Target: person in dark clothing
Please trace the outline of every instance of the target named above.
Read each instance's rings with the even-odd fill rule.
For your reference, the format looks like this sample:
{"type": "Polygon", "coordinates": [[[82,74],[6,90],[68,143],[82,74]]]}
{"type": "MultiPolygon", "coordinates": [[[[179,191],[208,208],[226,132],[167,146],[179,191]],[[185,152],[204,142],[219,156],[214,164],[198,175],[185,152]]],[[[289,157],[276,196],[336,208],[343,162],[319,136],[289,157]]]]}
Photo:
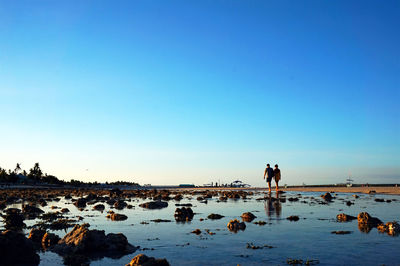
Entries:
{"type": "Polygon", "coordinates": [[[266,177],[266,180],[268,184],[269,189],[269,193],[271,193],[271,181],[274,176],[274,172],[272,168],[271,169],[270,164],[267,164],[267,168],[265,169],[264,176],[264,180],[266,177]]]}
{"type": "Polygon", "coordinates": [[[276,185],[276,190],[278,194],[279,190],[279,187],[278,182],[280,181],[281,177],[281,173],[280,168],[279,170],[277,163],[275,166],[274,173],[274,177],[276,185]]]}

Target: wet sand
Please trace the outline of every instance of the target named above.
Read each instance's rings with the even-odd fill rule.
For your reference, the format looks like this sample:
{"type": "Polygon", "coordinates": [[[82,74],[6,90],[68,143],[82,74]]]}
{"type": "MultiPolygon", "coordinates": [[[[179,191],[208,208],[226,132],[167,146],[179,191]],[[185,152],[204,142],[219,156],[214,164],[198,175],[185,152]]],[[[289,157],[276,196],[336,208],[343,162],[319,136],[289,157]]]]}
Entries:
{"type": "Polygon", "coordinates": [[[400,187],[298,187],[294,188],[287,188],[282,190],[287,191],[291,191],[312,192],[331,192],[331,191],[343,193],[364,193],[368,194],[371,191],[375,191],[375,193],[380,194],[385,194],[400,195],[400,187]]]}
{"type": "MultiPolygon", "coordinates": [[[[284,188],[280,188],[280,190],[285,191],[313,192],[328,192],[353,193],[362,193],[369,194],[370,191],[375,191],[375,193],[379,194],[400,195],[400,187],[392,187],[394,186],[386,187],[376,187],[372,186],[368,187],[342,187],[329,186],[325,187],[304,187],[284,188]]],[[[219,191],[230,190],[267,190],[267,188],[240,188],[218,187],[200,187],[196,188],[178,188],[173,190],[215,190],[219,191]]],[[[276,188],[272,187],[272,192],[274,192],[276,188]]]]}

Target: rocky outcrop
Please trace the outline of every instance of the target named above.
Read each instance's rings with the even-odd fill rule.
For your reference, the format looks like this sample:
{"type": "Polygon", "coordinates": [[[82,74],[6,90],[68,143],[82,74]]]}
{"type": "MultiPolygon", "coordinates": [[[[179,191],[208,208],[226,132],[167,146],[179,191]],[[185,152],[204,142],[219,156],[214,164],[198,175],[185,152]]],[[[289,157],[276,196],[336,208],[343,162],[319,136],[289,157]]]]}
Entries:
{"type": "Polygon", "coordinates": [[[76,225],[73,230],[64,236],[52,249],[55,252],[62,256],[70,254],[81,254],[89,257],[94,256],[119,257],[133,252],[137,249],[129,244],[126,237],[122,233],[114,234],[111,233],[106,235],[103,230],[89,230],[89,224],[84,224],[82,225],[76,225]]]}
{"type": "Polygon", "coordinates": [[[32,241],[26,238],[23,234],[8,230],[0,233],[0,241],[1,261],[1,265],[38,265],[40,262],[40,257],[36,252],[32,241]]]}
{"type": "Polygon", "coordinates": [[[382,221],[375,217],[370,216],[367,212],[360,212],[357,217],[358,223],[358,227],[360,231],[367,233],[369,233],[373,227],[377,227],[378,225],[383,224],[382,221]]]}
{"type": "Polygon", "coordinates": [[[227,225],[229,231],[232,231],[236,233],[237,232],[240,230],[245,230],[246,226],[244,222],[241,222],[236,219],[232,220],[231,219],[227,225]]]}
{"type": "Polygon", "coordinates": [[[342,214],[338,214],[336,218],[337,218],[337,221],[342,222],[346,222],[351,221],[356,219],[358,218],[350,215],[348,215],[344,213],[340,213],[342,214]]]}
{"type": "Polygon", "coordinates": [[[53,233],[50,233],[46,232],[43,236],[41,243],[43,248],[46,249],[55,245],[59,242],[60,239],[61,238],[53,233]]]}
{"type": "Polygon", "coordinates": [[[174,215],[176,221],[180,222],[191,221],[193,218],[194,214],[191,208],[187,208],[184,207],[180,208],[176,208],[174,215]]]}
{"type": "Polygon", "coordinates": [[[130,263],[125,265],[126,266],[168,266],[170,265],[166,259],[156,259],[153,257],[149,257],[143,254],[139,254],[133,258],[130,263]]]}
{"type": "Polygon", "coordinates": [[[152,202],[148,202],[140,204],[139,206],[143,208],[152,209],[159,209],[163,208],[168,207],[168,203],[167,202],[159,201],[150,201],[152,202]]]}
{"type": "Polygon", "coordinates": [[[46,234],[46,231],[41,229],[36,228],[32,228],[30,232],[28,238],[29,239],[33,242],[39,244],[41,244],[43,236],[46,234]]]}
{"type": "Polygon", "coordinates": [[[247,213],[243,213],[241,216],[242,220],[246,222],[252,222],[256,217],[255,215],[250,212],[245,212],[247,213]]]}
{"type": "Polygon", "coordinates": [[[377,226],[377,228],[380,232],[385,233],[392,236],[396,236],[400,234],[400,226],[397,222],[393,221],[394,222],[388,222],[385,224],[381,224],[377,226]]]}

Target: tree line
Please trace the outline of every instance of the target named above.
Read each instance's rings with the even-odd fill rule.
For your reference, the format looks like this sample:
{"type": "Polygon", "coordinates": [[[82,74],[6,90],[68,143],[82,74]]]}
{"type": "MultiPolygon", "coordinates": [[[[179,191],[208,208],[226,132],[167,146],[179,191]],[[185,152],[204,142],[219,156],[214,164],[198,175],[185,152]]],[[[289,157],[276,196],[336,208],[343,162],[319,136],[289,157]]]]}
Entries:
{"type": "MultiPolygon", "coordinates": [[[[90,186],[101,185],[97,182],[85,182],[77,180],[71,179],[71,181],[66,181],[58,179],[56,176],[44,173],[40,167],[39,163],[35,163],[34,166],[27,171],[21,168],[21,164],[17,163],[15,169],[11,169],[7,170],[1,167],[0,168],[0,183],[23,184],[42,184],[61,185],[84,186],[90,186]]],[[[114,182],[106,182],[105,185],[112,185],[117,186],[121,185],[134,186],[140,186],[139,184],[134,182],[120,181],[114,182]]]]}

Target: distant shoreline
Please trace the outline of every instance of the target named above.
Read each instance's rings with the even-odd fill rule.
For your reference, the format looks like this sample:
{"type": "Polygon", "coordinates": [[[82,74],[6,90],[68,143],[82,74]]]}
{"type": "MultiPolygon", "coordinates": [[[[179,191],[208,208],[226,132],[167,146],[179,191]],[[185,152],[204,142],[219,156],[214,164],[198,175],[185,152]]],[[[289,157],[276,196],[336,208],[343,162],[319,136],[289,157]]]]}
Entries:
{"type": "MultiPolygon", "coordinates": [[[[118,188],[122,190],[150,190],[154,189],[161,190],[165,189],[168,190],[215,190],[219,191],[234,190],[262,190],[266,191],[268,187],[248,187],[244,188],[228,187],[190,187],[168,186],[137,187],[123,186],[106,186],[108,187],[94,186],[90,187],[86,186],[79,187],[71,186],[53,186],[39,185],[35,186],[23,185],[13,185],[7,186],[1,185],[0,190],[30,189],[55,189],[53,190],[62,189],[72,189],[95,190],[108,190],[114,188],[118,188]]],[[[370,192],[378,194],[400,195],[400,187],[396,187],[395,185],[375,185],[366,187],[360,186],[347,187],[343,186],[321,186],[317,185],[311,186],[298,186],[280,187],[280,190],[285,191],[312,192],[327,192],[350,193],[358,193],[371,194],[370,192]]],[[[275,189],[273,186],[272,190],[274,193],[275,189]]]]}

